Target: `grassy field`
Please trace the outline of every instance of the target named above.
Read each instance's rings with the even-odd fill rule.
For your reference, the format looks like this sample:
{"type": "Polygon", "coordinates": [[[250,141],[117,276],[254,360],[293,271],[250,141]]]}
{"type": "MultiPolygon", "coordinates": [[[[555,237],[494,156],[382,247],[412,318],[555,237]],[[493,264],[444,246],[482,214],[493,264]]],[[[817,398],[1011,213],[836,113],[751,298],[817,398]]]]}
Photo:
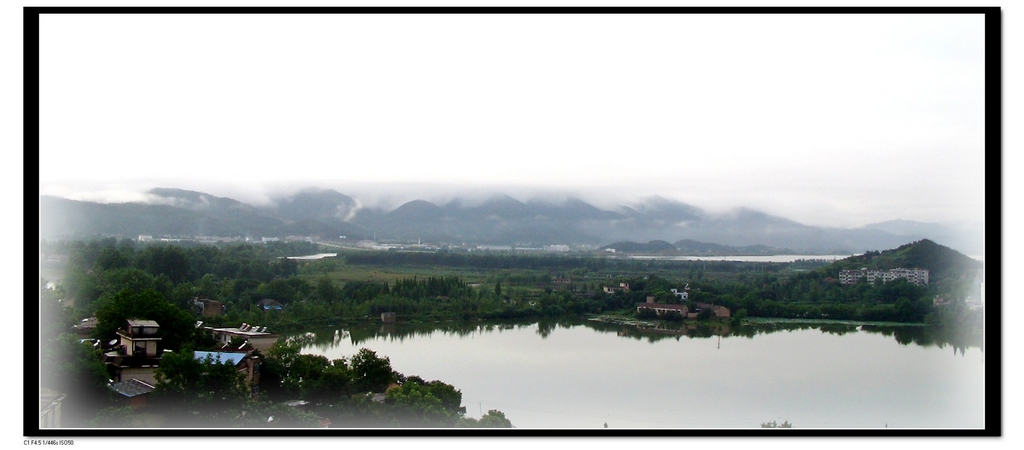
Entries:
{"type": "MultiPolygon", "coordinates": [[[[330,259],[311,262],[300,270],[300,276],[310,280],[325,276],[338,283],[361,281],[393,283],[401,279],[453,276],[461,277],[468,284],[492,284],[499,282],[504,286],[536,290],[551,286],[547,280],[560,276],[570,276],[577,285],[602,283],[619,278],[653,275],[672,280],[679,280],[701,275],[705,278],[726,281],[741,281],[744,277],[760,272],[764,267],[764,263],[733,263],[723,271],[715,271],[715,266],[707,267],[703,264],[641,261],[600,269],[594,271],[581,267],[577,269],[547,269],[543,268],[529,269],[488,268],[417,264],[401,265],[367,264],[348,264],[343,258],[330,259]],[[585,275],[569,275],[570,270],[575,272],[584,269],[585,275]]],[[[787,273],[785,267],[779,273],[787,273]]]]}
{"type": "MultiPolygon", "coordinates": [[[[468,283],[480,283],[485,281],[487,277],[495,274],[500,271],[487,271],[476,269],[424,266],[413,266],[409,267],[393,266],[344,265],[339,264],[325,274],[332,280],[338,282],[362,281],[383,282],[391,283],[401,279],[436,277],[447,276],[458,276],[468,283]]],[[[308,278],[319,278],[323,273],[303,275],[308,278]]]]}

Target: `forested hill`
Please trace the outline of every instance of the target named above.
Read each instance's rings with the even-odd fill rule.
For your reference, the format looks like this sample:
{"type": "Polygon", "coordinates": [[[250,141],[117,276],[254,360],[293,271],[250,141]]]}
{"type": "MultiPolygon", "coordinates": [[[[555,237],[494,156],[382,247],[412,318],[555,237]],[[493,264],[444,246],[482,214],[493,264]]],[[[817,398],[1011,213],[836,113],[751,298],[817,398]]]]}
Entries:
{"type": "Polygon", "coordinates": [[[927,239],[923,239],[890,250],[880,251],[868,251],[863,254],[849,257],[838,261],[823,268],[829,276],[836,277],[841,270],[855,270],[863,268],[878,270],[886,270],[896,268],[921,268],[929,270],[929,279],[933,282],[949,279],[956,279],[979,274],[983,267],[983,263],[947,247],[938,244],[927,239]]]}

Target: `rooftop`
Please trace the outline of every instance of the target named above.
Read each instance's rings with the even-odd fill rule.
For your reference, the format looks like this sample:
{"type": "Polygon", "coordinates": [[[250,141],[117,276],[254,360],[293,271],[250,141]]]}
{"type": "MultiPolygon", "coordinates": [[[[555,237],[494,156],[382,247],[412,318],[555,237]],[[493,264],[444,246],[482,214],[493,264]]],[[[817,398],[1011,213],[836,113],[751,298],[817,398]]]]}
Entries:
{"type": "Polygon", "coordinates": [[[664,309],[684,310],[687,309],[687,305],[674,304],[648,303],[638,303],[637,306],[639,308],[664,309]]]}
{"type": "Polygon", "coordinates": [[[247,330],[243,330],[234,326],[233,328],[212,328],[212,331],[232,334],[242,336],[249,336],[253,337],[264,336],[269,336],[273,334],[271,333],[261,331],[257,331],[253,329],[247,330]]]}
{"type": "Polygon", "coordinates": [[[155,388],[154,386],[134,378],[132,379],[111,384],[109,388],[122,395],[129,398],[145,394],[152,392],[155,388]]]}
{"type": "Polygon", "coordinates": [[[156,321],[152,320],[132,319],[128,319],[127,321],[130,326],[134,327],[138,326],[143,327],[159,327],[159,325],[156,321]]]}

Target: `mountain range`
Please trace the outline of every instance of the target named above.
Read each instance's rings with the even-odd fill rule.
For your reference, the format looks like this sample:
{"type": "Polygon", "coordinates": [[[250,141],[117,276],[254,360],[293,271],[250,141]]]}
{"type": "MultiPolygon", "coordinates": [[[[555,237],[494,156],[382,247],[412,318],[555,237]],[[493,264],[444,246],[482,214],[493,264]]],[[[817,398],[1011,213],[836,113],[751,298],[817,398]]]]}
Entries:
{"type": "Polygon", "coordinates": [[[849,229],[811,226],[750,209],[738,209],[725,214],[712,214],[688,204],[662,198],[652,198],[637,204],[604,210],[577,198],[556,201],[534,200],[524,202],[506,195],[497,195],[479,203],[457,198],[440,205],[423,200],[409,201],[394,209],[363,207],[358,200],[333,190],[311,189],[275,199],[268,205],[255,206],[224,197],[180,189],[158,188],[148,191],[149,203],[101,203],[71,200],[52,196],[40,196],[40,237],[45,239],[78,238],[94,236],[136,237],[140,235],[167,236],[241,236],[258,237],[319,236],[327,240],[345,235],[348,240],[375,239],[380,242],[429,242],[443,244],[471,244],[537,246],[557,244],[602,246],[615,242],[673,241],[679,251],[724,251],[714,246],[745,247],[762,254],[767,247],[802,253],[854,253],[896,247],[913,240],[930,239],[969,254],[984,254],[984,233],[980,230],[961,230],[939,224],[904,221],[890,221],[849,229]]]}

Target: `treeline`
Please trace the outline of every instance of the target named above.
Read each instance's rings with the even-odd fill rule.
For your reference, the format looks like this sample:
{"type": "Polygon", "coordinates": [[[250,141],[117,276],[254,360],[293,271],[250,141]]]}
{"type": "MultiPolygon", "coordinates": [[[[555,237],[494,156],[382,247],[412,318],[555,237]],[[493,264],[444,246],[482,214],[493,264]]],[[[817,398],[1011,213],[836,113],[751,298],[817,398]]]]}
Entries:
{"type": "Polygon", "coordinates": [[[963,290],[948,290],[948,284],[915,285],[904,279],[870,284],[863,279],[853,285],[843,286],[825,270],[785,275],[769,273],[743,275],[737,280],[710,279],[698,280],[692,283],[691,295],[702,302],[719,304],[730,308],[734,316],[749,317],[820,319],[941,324],[977,327],[981,325],[982,314],[968,310],[963,299],[963,290]],[[935,304],[936,297],[948,299],[948,304],[935,304]]]}
{"type": "Polygon", "coordinates": [[[547,269],[562,269],[583,268],[593,271],[605,270],[611,261],[599,258],[556,255],[536,255],[494,254],[489,253],[479,254],[441,251],[437,252],[409,252],[389,251],[387,252],[361,252],[344,254],[345,263],[357,265],[384,265],[466,267],[486,269],[522,269],[526,270],[547,269]]]}
{"type": "Polygon", "coordinates": [[[116,240],[111,238],[93,241],[44,242],[40,245],[43,255],[63,255],[67,259],[60,287],[62,297],[74,306],[76,316],[86,316],[97,309],[93,302],[113,295],[122,289],[130,289],[139,292],[150,287],[161,293],[167,300],[183,309],[190,309],[194,297],[236,297],[263,283],[297,275],[297,262],[283,257],[305,254],[316,251],[316,247],[306,242],[285,243],[210,245],[184,245],[160,243],[143,244],[132,240],[116,240]]]}
{"type": "MultiPolygon", "coordinates": [[[[434,266],[491,269],[540,270],[564,271],[579,270],[594,272],[646,272],[657,269],[680,272],[725,273],[735,273],[751,271],[768,272],[776,272],[784,270],[788,267],[789,263],[759,263],[755,265],[739,261],[683,261],[627,259],[550,254],[516,254],[468,253],[441,251],[437,252],[413,252],[388,251],[384,252],[353,252],[340,254],[348,264],[359,265],[404,266],[434,266]]],[[[822,263],[815,264],[812,260],[803,262],[814,267],[820,267],[822,263]]]]}
{"type": "Polygon", "coordinates": [[[325,275],[299,276],[298,262],[280,256],[318,250],[299,243],[283,243],[180,246],[167,244],[141,245],[133,241],[106,239],[88,242],[43,243],[44,254],[62,254],[67,256],[64,279],[52,290],[41,287],[47,298],[46,307],[59,330],[92,315],[109,319],[96,328],[93,338],[112,339],[120,320],[134,314],[159,315],[162,326],[172,335],[180,335],[174,344],[185,344],[191,335],[186,328],[199,319],[197,299],[208,299],[223,302],[226,314],[212,318],[202,318],[208,325],[227,326],[248,323],[270,326],[279,331],[298,328],[312,324],[372,319],[384,312],[394,312],[404,319],[417,318],[432,320],[555,316],[565,314],[580,314],[627,307],[626,302],[568,292],[543,292],[510,285],[525,280],[518,274],[498,276],[492,284],[473,288],[459,277],[451,276],[403,279],[390,283],[359,282],[337,283],[325,275]],[[125,295],[141,298],[147,307],[133,310],[125,306],[125,295]],[[285,306],[282,310],[264,310],[258,303],[267,298],[285,306]]]}
{"type": "Polygon", "coordinates": [[[129,241],[104,240],[61,244],[68,255],[67,274],[52,295],[72,305],[68,321],[88,317],[112,302],[120,291],[142,292],[151,289],[170,304],[196,315],[196,297],[221,301],[227,314],[206,320],[213,325],[257,324],[283,330],[309,325],[376,319],[382,312],[394,312],[403,320],[524,319],[613,312],[628,313],[649,297],[660,303],[679,302],[671,291],[690,285],[690,302],[712,303],[728,307],[734,316],[943,323],[973,321],[961,304],[940,308],[933,304],[936,296],[947,292],[948,284],[936,283],[923,288],[900,279],[886,284],[842,286],[829,270],[788,271],[785,264],[746,263],[727,261],[649,261],[570,257],[562,255],[508,255],[383,252],[344,254],[344,264],[475,265],[498,267],[479,285],[471,286],[458,276],[401,279],[390,283],[362,281],[336,282],[325,273],[299,269],[299,264],[315,267],[319,262],[301,263],[278,256],[282,254],[316,252],[305,243],[209,246],[139,245],[129,241]],[[606,294],[601,288],[629,282],[631,290],[606,294]],[[265,310],[258,303],[265,298],[284,305],[283,310],[265,310]],[[654,275],[654,269],[670,276],[654,275]],[[554,278],[567,279],[556,285],[554,278]]]}

